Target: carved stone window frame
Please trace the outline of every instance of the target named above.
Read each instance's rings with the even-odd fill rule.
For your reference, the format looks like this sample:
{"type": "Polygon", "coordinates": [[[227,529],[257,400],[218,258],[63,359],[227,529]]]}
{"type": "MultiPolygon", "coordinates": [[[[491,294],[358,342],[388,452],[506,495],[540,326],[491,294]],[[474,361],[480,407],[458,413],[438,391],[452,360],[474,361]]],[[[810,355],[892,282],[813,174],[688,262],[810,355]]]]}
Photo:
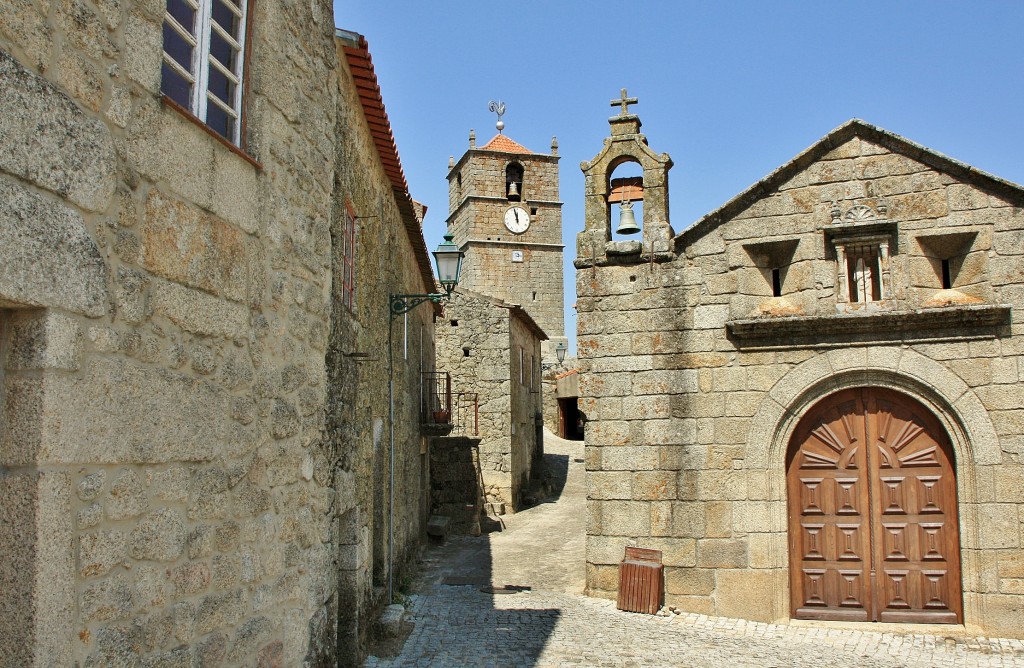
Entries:
{"type": "Polygon", "coordinates": [[[892,305],[894,294],[891,266],[891,257],[897,254],[898,225],[884,218],[888,208],[880,201],[875,208],[856,203],[843,214],[837,203],[833,203],[831,223],[823,228],[827,252],[836,259],[836,308],[838,312],[871,308],[884,308],[892,305]],[[874,263],[873,269],[878,280],[878,298],[853,301],[851,297],[851,283],[856,279],[850,264],[851,259],[865,256],[870,257],[874,263]]]}

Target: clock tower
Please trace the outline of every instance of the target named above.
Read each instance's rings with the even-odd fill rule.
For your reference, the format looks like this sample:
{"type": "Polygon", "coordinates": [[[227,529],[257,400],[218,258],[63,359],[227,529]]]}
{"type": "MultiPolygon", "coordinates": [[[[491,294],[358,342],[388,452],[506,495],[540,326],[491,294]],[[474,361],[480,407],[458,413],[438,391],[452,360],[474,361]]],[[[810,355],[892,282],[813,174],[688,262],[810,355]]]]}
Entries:
{"type": "Polygon", "coordinates": [[[470,131],[469,148],[456,163],[453,157],[449,162],[449,214],[447,224],[456,244],[466,253],[460,280],[460,287],[521,305],[550,338],[543,345],[543,360],[554,361],[556,344],[565,341],[564,318],[563,255],[557,141],[552,139],[550,154],[535,153],[501,133],[505,124],[499,121],[499,133],[483,146],[477,146],[474,132],[470,131]]]}

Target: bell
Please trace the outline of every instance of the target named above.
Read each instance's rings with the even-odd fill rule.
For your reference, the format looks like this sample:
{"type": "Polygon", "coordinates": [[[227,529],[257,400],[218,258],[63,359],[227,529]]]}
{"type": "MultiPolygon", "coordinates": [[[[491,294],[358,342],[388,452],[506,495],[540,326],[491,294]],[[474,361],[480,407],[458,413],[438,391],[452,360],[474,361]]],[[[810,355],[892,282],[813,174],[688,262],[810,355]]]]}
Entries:
{"type": "Polygon", "coordinates": [[[514,181],[510,181],[508,192],[508,198],[514,197],[518,197],[520,194],[518,190],[517,183],[514,181]]]}
{"type": "Polygon", "coordinates": [[[636,234],[642,229],[637,225],[631,203],[627,201],[623,201],[620,205],[620,219],[619,224],[616,230],[616,234],[625,235],[636,234]]]}

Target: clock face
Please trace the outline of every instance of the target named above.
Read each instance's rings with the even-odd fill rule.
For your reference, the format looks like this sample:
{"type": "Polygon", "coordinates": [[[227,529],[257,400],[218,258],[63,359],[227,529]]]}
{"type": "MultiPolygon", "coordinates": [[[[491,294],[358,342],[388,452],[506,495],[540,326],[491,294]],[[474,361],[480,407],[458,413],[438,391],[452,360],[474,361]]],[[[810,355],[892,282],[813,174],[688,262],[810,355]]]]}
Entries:
{"type": "Polygon", "coordinates": [[[504,223],[508,230],[515,234],[522,234],[528,229],[530,222],[530,218],[528,213],[523,207],[510,207],[505,213],[504,218],[504,223]]]}

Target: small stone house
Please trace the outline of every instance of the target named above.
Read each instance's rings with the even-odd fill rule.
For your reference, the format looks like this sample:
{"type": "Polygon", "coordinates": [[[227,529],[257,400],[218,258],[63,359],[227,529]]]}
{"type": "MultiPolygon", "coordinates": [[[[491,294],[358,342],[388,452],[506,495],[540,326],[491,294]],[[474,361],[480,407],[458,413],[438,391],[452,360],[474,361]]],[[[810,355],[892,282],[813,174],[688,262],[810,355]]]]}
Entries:
{"type": "Polygon", "coordinates": [[[541,344],[548,337],[521,306],[458,287],[437,326],[437,360],[439,368],[450,372],[462,436],[479,438],[480,485],[486,514],[497,515],[514,512],[522,507],[523,495],[530,483],[534,466],[543,454],[542,413],[541,344]]]}
{"type": "Polygon", "coordinates": [[[587,523],[587,592],[613,597],[625,545],[663,550],[666,602],[684,610],[764,621],[798,619],[958,624],[992,635],[1024,637],[1024,328],[1024,189],[859,120],[849,121],[718,209],[676,234],[668,218],[668,155],[653,152],[625,101],[600,154],[582,165],[586,180],[586,227],[576,238],[581,409],[586,413],[587,523]],[[626,161],[641,165],[633,199],[644,202],[641,240],[616,239],[609,220],[623,185],[611,173],[626,161]]]}
{"type": "Polygon", "coordinates": [[[389,322],[387,294],[435,291],[414,205],[407,189],[363,39],[333,30],[331,4],[171,2],[14,3],[5,7],[0,25],[0,462],[0,632],[0,665],[348,665],[357,663],[370,609],[382,601],[387,575],[412,559],[426,523],[426,464],[419,417],[420,373],[433,368],[432,309],[423,306],[401,324],[389,322]],[[394,364],[395,412],[387,414],[387,326],[411,333],[394,364]],[[395,454],[395,485],[386,487],[389,449],[395,454]],[[394,449],[389,448],[388,423],[395,424],[394,449]]]}

